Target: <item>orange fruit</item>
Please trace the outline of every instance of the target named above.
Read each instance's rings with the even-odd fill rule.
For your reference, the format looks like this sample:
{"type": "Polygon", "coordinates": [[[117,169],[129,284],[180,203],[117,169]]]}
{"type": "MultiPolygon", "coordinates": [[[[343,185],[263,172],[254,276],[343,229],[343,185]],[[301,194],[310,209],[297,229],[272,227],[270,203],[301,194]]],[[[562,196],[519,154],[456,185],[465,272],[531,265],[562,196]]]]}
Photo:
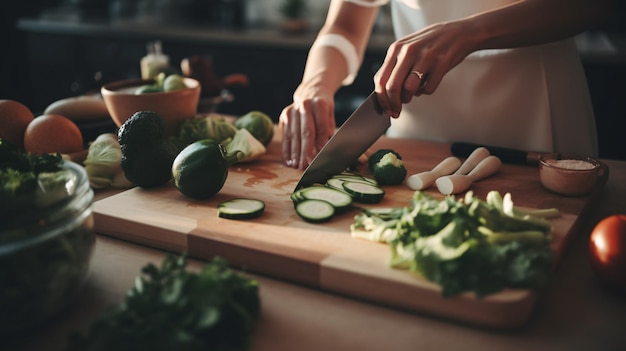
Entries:
{"type": "Polygon", "coordinates": [[[31,152],[36,154],[53,153],[69,154],[78,152],[83,150],[83,139],[81,131],[75,123],[65,116],[54,114],[45,114],[35,118],[27,127],[24,134],[24,147],[27,152],[31,152]]]}
{"type": "Polygon", "coordinates": [[[29,108],[20,102],[14,100],[2,99],[0,102],[0,138],[6,140],[20,148],[24,148],[24,135],[26,128],[35,117],[29,108]]]}

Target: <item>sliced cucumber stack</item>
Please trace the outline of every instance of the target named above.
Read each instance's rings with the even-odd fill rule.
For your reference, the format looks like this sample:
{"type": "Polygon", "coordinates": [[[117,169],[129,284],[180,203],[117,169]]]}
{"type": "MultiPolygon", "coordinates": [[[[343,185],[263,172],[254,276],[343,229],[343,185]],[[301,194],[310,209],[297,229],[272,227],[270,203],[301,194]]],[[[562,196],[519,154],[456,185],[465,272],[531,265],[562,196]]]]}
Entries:
{"type": "Polygon", "coordinates": [[[385,193],[383,189],[379,187],[375,179],[367,177],[347,171],[332,177],[322,186],[318,184],[300,189],[291,194],[291,199],[299,216],[309,222],[322,222],[330,219],[335,213],[339,214],[345,212],[353,207],[353,202],[370,203],[377,203],[381,201],[385,193]],[[333,209],[332,213],[328,209],[328,205],[319,203],[319,201],[323,201],[330,205],[333,209]],[[300,206],[302,202],[307,202],[307,205],[300,206]],[[317,214],[313,211],[320,211],[317,214]]]}
{"type": "Polygon", "coordinates": [[[351,207],[353,199],[350,195],[343,191],[328,187],[322,186],[310,186],[302,189],[296,192],[296,198],[304,200],[322,200],[326,201],[332,205],[337,213],[343,213],[351,207]]]}
{"type": "Polygon", "coordinates": [[[218,204],[218,215],[220,218],[233,219],[249,219],[259,217],[264,212],[265,204],[262,200],[243,198],[238,198],[225,201],[218,204]]]}
{"type": "Polygon", "coordinates": [[[335,176],[331,177],[331,179],[338,179],[344,181],[359,181],[364,182],[375,185],[378,185],[378,182],[373,178],[367,177],[356,173],[345,171],[335,176]]]}

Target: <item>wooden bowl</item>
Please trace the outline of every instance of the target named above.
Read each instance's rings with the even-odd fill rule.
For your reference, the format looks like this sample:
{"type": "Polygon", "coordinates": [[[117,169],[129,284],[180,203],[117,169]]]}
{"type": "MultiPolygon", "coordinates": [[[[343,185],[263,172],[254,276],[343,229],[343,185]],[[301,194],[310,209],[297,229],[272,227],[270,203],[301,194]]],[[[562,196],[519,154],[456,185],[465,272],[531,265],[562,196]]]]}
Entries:
{"type": "Polygon", "coordinates": [[[176,135],[181,123],[185,120],[194,117],[197,112],[200,93],[200,85],[197,80],[190,78],[184,78],[186,88],[169,91],[137,94],[134,90],[143,85],[154,84],[153,80],[134,79],[118,81],[106,84],[100,89],[107,108],[115,124],[119,127],[137,111],[154,111],[164,119],[166,136],[176,135]]]}

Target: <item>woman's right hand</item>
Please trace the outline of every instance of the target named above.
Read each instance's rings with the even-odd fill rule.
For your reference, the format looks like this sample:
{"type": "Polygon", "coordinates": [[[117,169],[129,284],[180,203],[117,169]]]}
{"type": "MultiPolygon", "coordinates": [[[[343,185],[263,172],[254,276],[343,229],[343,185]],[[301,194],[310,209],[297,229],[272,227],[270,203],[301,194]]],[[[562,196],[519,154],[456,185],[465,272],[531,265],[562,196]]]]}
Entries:
{"type": "MultiPolygon", "coordinates": [[[[334,134],[336,127],[334,111],[334,94],[343,85],[346,77],[357,72],[350,72],[351,64],[343,53],[334,46],[322,45],[313,45],[308,55],[302,81],[296,90],[293,97],[293,103],[283,109],[279,118],[279,127],[282,132],[282,157],[285,165],[298,169],[305,169],[321,149],[334,134]]],[[[360,60],[369,39],[369,34],[378,14],[378,7],[366,7],[342,0],[332,0],[330,5],[325,24],[320,31],[320,36],[327,34],[341,35],[354,45],[354,49],[360,60]]]]}
{"type": "Polygon", "coordinates": [[[294,102],[283,109],[279,118],[279,127],[282,132],[282,156],[284,165],[299,169],[305,169],[325,144],[333,135],[336,127],[334,113],[334,98],[332,94],[315,89],[300,86],[294,94],[294,102]]]}

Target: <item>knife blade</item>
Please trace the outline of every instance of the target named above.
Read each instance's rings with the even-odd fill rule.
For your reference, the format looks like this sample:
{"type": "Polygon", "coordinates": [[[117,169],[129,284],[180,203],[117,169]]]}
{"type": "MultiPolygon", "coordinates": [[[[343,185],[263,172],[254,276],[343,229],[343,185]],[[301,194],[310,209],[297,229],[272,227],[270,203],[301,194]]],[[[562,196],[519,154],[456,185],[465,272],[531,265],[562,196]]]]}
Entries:
{"type": "Polygon", "coordinates": [[[379,138],[387,129],[390,125],[390,117],[383,112],[378,103],[375,93],[371,93],[365,100],[340,127],[326,144],[322,148],[304,172],[294,190],[317,183],[323,183],[331,177],[345,170],[379,138]]]}
{"type": "Polygon", "coordinates": [[[469,156],[477,147],[484,147],[489,151],[491,155],[494,155],[501,159],[502,162],[507,163],[526,165],[538,165],[539,157],[543,154],[539,152],[525,151],[511,148],[492,146],[466,142],[455,142],[451,144],[451,151],[454,156],[465,158],[469,156]]]}

